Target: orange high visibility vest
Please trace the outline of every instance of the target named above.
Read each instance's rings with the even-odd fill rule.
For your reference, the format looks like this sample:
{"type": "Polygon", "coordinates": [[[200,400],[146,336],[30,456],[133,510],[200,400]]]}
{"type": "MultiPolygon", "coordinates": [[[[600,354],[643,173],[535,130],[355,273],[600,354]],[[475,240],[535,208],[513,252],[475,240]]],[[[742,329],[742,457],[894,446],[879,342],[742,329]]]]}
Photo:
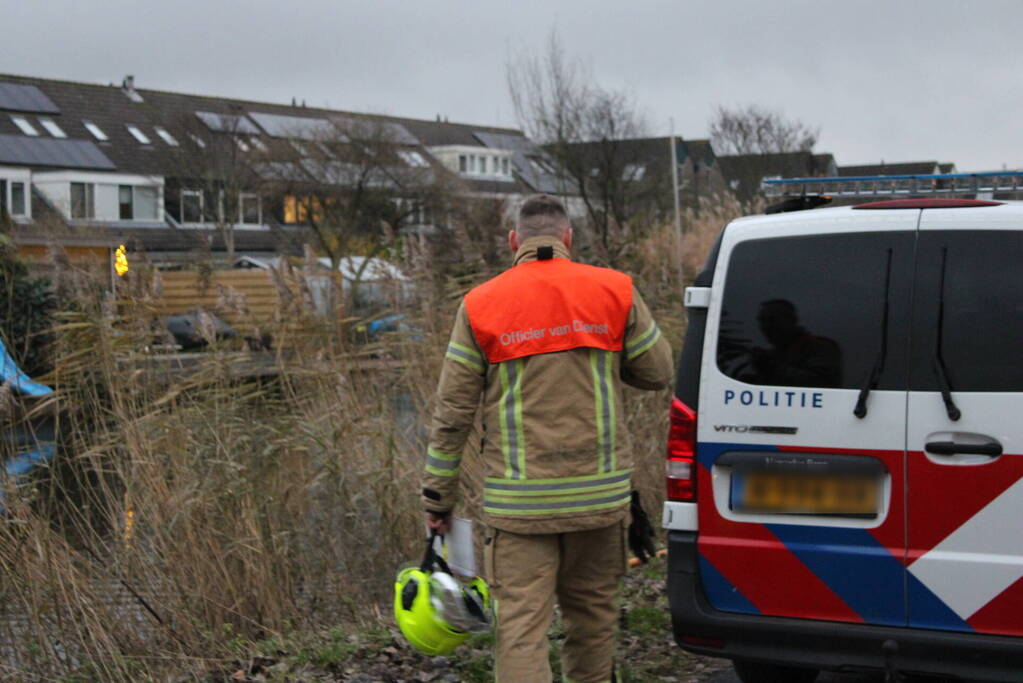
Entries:
{"type": "Polygon", "coordinates": [[[482,351],[491,364],[528,356],[585,347],[614,351],[622,350],[626,324],[632,304],[632,280],[628,275],[614,270],[579,264],[563,257],[521,263],[470,291],[465,298],[467,317],[482,351]]]}

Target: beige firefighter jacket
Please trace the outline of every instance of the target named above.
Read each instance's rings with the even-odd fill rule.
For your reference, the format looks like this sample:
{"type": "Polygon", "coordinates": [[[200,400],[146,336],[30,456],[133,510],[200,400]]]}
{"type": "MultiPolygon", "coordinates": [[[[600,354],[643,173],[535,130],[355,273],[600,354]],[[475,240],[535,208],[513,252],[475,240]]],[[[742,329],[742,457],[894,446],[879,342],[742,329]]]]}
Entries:
{"type": "MultiPolygon", "coordinates": [[[[628,507],[633,456],[622,408],[622,382],[641,389],[661,389],[671,384],[673,369],[671,350],[638,292],[634,289],[621,352],[584,348],[540,354],[494,364],[488,363],[476,340],[463,303],[458,310],[439,381],[423,481],[423,503],[426,511],[444,513],[455,507],[463,451],[482,401],[484,490],[483,503],[485,521],[493,527],[517,533],[558,533],[596,528],[622,520],[628,507]]],[[[566,245],[553,236],[527,239],[516,253],[514,264],[535,260],[538,246],[553,245],[556,257],[570,258],[566,245]]]]}

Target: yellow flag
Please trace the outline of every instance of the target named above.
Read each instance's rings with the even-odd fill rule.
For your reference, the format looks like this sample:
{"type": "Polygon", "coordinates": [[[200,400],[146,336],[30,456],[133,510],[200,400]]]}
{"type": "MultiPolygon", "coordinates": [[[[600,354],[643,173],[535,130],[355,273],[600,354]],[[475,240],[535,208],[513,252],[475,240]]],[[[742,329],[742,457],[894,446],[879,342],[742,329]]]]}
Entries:
{"type": "Polygon", "coordinates": [[[123,276],[128,272],[129,268],[125,245],[121,244],[117,249],[115,253],[115,258],[114,267],[115,271],[118,276],[123,276]]]}

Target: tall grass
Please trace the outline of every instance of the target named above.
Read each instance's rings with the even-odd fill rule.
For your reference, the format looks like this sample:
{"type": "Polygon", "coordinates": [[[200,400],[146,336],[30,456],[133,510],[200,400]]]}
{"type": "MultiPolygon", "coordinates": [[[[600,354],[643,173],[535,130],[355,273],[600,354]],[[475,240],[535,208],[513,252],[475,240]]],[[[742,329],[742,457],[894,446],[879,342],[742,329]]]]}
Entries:
{"type": "MultiPolygon", "coordinates": [[[[0,519],[0,605],[0,675],[138,680],[167,670],[203,672],[213,660],[234,656],[242,643],[293,631],[383,620],[396,566],[416,557],[422,533],[419,488],[425,430],[444,348],[460,294],[495,272],[482,258],[458,277],[437,277],[424,245],[411,245],[408,267],[418,282],[415,298],[394,303],[418,331],[362,344],[353,339],[354,321],[317,321],[298,296],[276,320],[251,323],[281,342],[272,352],[254,352],[223,342],[188,358],[161,356],[152,328],[154,282],[137,272],[112,295],[87,286],[61,300],[65,310],[52,334],[55,370],[42,380],[57,388],[56,398],[35,409],[56,414],[59,453],[49,468],[7,494],[8,513],[0,519]]],[[[649,513],[656,520],[663,488],[663,450],[668,392],[627,392],[626,407],[638,465],[635,479],[649,513]]],[[[640,245],[631,268],[671,342],[676,346],[682,333],[681,286],[658,241],[674,239],[667,227],[640,245]]],[[[461,514],[477,515],[480,471],[477,454],[467,455],[461,514]]]]}

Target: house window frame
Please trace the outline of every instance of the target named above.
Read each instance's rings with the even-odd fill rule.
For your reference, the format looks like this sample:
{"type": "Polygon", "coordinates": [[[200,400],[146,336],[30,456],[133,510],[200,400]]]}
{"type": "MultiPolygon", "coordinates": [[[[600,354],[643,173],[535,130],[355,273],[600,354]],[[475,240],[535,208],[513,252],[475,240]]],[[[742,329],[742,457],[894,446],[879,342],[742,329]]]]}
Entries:
{"type": "Polygon", "coordinates": [[[42,128],[48,132],[52,137],[60,139],[67,138],[67,134],[52,117],[37,117],[37,118],[37,119],[42,128]]]}
{"type": "Polygon", "coordinates": [[[205,196],[203,190],[191,189],[182,189],[179,196],[181,224],[202,224],[206,223],[204,200],[205,196]],[[194,221],[186,220],[185,207],[185,203],[186,197],[198,197],[198,213],[199,221],[194,221]]]}
{"type": "Polygon", "coordinates": [[[128,131],[140,144],[147,145],[151,145],[152,143],[150,138],[142,131],[138,125],[129,123],[124,125],[128,131]]]}
{"type": "Polygon", "coordinates": [[[177,139],[165,128],[161,126],[154,126],[154,130],[159,137],[169,146],[176,147],[180,145],[177,139]]]}
{"type": "Polygon", "coordinates": [[[82,120],[83,127],[97,140],[102,142],[109,140],[109,136],[94,122],[90,120],[82,120]]]}
{"type": "Polygon", "coordinates": [[[238,225],[263,225],[262,214],[261,198],[258,193],[251,193],[243,192],[238,194],[238,225]],[[246,221],[245,204],[246,200],[254,200],[256,201],[256,222],[246,221]]]}
{"type": "Polygon", "coordinates": [[[27,116],[16,114],[11,114],[10,118],[19,130],[24,134],[31,137],[39,137],[40,135],[39,131],[32,125],[27,116]]]}
{"type": "Polygon", "coordinates": [[[7,180],[7,185],[9,194],[8,211],[11,216],[26,217],[29,215],[29,210],[28,183],[24,181],[19,181],[7,180]],[[21,188],[21,208],[20,212],[15,210],[14,194],[16,185],[21,188]]]}
{"type": "Polygon", "coordinates": [[[118,214],[119,220],[129,221],[134,220],[134,186],[130,185],[118,185],[118,214]],[[127,191],[127,203],[123,200],[127,191]],[[124,210],[127,206],[127,212],[124,210]]]}
{"type": "Polygon", "coordinates": [[[71,182],[70,186],[69,217],[73,220],[95,220],[95,183],[85,182],[71,182]],[[82,187],[84,205],[77,205],[75,198],[75,187],[82,187]],[[76,215],[76,207],[82,207],[81,215],[76,215]]]}

